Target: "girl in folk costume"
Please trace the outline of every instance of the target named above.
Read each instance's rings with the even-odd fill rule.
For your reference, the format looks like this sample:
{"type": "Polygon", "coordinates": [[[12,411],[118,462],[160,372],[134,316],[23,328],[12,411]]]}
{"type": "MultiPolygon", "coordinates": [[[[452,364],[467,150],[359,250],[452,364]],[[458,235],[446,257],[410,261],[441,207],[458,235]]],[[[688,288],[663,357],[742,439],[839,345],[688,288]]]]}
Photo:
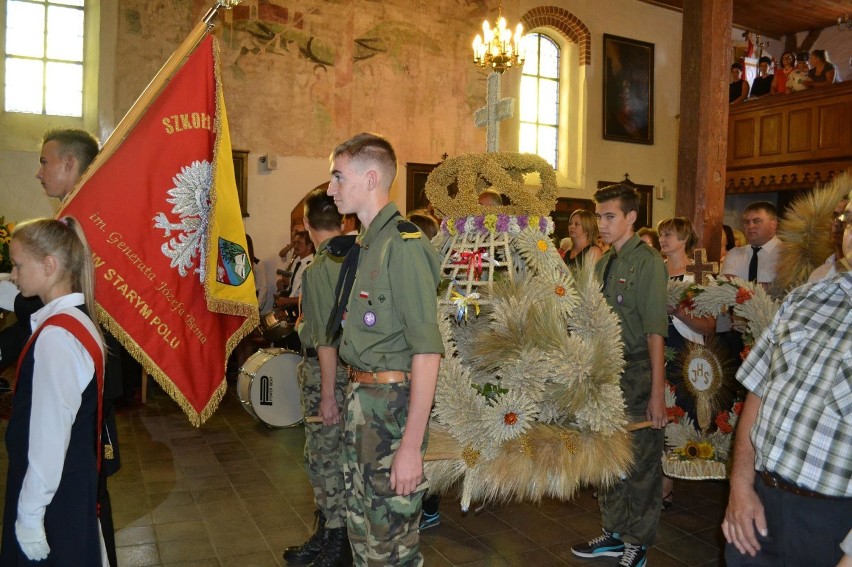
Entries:
{"type": "Polygon", "coordinates": [[[8,463],[0,563],[2,567],[34,564],[91,567],[107,564],[97,514],[96,504],[100,455],[98,433],[101,429],[104,355],[103,340],[98,327],[89,316],[94,313],[94,271],[91,253],[77,220],[66,217],[60,220],[41,219],[20,223],[13,234],[9,252],[14,263],[12,278],[24,296],[39,296],[45,305],[31,317],[33,335],[19,358],[17,380],[11,415],[6,433],[8,463]]]}

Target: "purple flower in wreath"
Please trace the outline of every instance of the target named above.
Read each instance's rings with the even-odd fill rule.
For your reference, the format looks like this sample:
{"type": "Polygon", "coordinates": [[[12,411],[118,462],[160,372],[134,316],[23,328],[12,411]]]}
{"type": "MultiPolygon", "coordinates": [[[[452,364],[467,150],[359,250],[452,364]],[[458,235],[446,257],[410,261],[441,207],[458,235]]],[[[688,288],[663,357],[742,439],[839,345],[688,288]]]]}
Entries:
{"type": "Polygon", "coordinates": [[[527,228],[529,220],[527,215],[522,215],[518,216],[518,224],[520,229],[523,230],[527,228]]]}
{"type": "Polygon", "coordinates": [[[447,225],[447,219],[445,218],[441,220],[441,229],[445,234],[449,234],[450,233],[449,229],[447,225]]]}
{"type": "Polygon", "coordinates": [[[474,227],[477,233],[478,232],[485,232],[484,217],[485,216],[478,216],[474,217],[474,227]]]}
{"type": "Polygon", "coordinates": [[[546,216],[540,216],[539,219],[539,230],[544,233],[546,234],[547,233],[548,223],[548,217],[546,216]]]}
{"type": "Polygon", "coordinates": [[[465,225],[466,219],[467,218],[463,217],[455,220],[455,225],[457,233],[464,233],[465,231],[465,225]]]}
{"type": "Polygon", "coordinates": [[[509,219],[508,215],[502,214],[498,214],[496,228],[497,232],[503,233],[508,231],[509,225],[509,219]]]}

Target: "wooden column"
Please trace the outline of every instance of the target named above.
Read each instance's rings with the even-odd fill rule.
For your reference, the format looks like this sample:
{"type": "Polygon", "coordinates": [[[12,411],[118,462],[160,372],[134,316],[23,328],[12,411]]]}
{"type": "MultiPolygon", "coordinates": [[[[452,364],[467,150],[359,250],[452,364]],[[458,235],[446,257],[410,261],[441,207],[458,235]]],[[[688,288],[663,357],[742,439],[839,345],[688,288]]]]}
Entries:
{"type": "Polygon", "coordinates": [[[724,199],[727,148],[728,92],[731,46],[732,0],[684,1],[680,105],[680,124],[676,205],[676,214],[692,219],[700,239],[699,246],[707,249],[708,258],[715,260],[719,258],[724,199]]]}

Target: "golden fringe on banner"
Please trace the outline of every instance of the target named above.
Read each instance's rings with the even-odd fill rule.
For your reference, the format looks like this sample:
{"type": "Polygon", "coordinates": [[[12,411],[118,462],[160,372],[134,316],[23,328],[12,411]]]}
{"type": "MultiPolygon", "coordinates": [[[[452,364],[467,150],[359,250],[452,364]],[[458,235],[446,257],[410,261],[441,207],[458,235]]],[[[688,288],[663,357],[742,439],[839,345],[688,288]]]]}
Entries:
{"type": "MultiPolygon", "coordinates": [[[[118,324],[98,303],[97,308],[98,320],[142,366],[144,370],[154,378],[160,386],[181,408],[185,413],[193,426],[199,427],[211,417],[218,407],[227,389],[227,383],[223,374],[221,383],[212,395],[209,403],[200,413],[196,411],[180,391],[166,375],[130,336],[118,324]]],[[[234,345],[252,329],[244,330],[249,321],[247,321],[228,342],[225,357],[226,361],[233,348],[232,340],[239,336],[234,345]]]]}

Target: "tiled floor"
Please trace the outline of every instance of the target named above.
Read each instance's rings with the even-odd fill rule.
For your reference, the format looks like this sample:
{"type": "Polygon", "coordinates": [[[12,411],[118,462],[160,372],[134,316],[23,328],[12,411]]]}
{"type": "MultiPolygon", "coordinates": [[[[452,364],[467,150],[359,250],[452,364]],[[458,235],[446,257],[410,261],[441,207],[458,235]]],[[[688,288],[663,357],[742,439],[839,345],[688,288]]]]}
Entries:
{"type": "MultiPolygon", "coordinates": [[[[118,416],[123,469],[110,479],[120,566],[125,567],[150,566],[280,566],[284,546],[299,543],[312,531],[313,511],[312,497],[302,463],[303,430],[299,428],[271,430],[258,423],[242,409],[232,386],[215,415],[200,430],[191,426],[178,406],[156,387],[150,387],[148,405],[118,416]]],[[[545,501],[540,505],[514,504],[464,516],[458,511],[458,502],[445,497],[441,507],[442,525],[424,532],[421,542],[427,566],[485,566],[616,565],[616,559],[582,560],[571,555],[569,545],[600,533],[600,515],[590,490],[583,490],[574,502],[545,501]]],[[[727,491],[726,483],[677,481],[674,507],[663,513],[656,544],[649,554],[649,566],[721,565],[720,523],[727,491]]],[[[0,482],[5,482],[5,450],[0,457],[0,482]]],[[[6,432],[2,421],[0,434],[6,432]]]]}

